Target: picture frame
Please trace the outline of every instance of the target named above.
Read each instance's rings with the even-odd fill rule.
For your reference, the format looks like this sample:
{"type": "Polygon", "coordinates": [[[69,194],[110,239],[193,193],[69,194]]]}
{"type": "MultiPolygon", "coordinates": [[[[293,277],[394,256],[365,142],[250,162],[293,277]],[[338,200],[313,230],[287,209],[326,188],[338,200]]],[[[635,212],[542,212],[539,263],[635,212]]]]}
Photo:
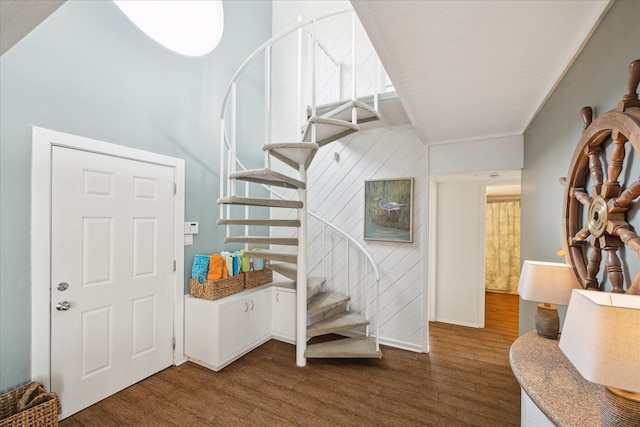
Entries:
{"type": "Polygon", "coordinates": [[[372,180],[365,181],[364,190],[364,240],[402,242],[413,243],[413,217],[414,177],[403,178],[372,180]]]}

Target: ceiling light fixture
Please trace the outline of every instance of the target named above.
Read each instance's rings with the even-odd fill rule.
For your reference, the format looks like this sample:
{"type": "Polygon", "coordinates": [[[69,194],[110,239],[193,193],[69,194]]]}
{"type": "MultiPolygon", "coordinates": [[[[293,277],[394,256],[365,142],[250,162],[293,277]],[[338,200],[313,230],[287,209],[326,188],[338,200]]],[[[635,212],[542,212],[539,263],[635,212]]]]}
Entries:
{"type": "Polygon", "coordinates": [[[154,40],[172,51],[188,56],[202,56],[211,52],[219,43],[223,34],[224,22],[222,0],[202,0],[198,1],[184,0],[179,1],[171,0],[114,0],[114,2],[127,17],[146,34],[154,40]]]}

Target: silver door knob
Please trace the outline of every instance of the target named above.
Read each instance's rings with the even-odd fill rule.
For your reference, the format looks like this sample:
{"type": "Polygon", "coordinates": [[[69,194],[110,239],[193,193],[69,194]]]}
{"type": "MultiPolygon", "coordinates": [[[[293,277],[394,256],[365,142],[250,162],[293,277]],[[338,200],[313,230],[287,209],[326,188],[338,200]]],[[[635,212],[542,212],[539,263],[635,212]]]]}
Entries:
{"type": "Polygon", "coordinates": [[[71,304],[67,301],[61,301],[56,305],[56,309],[59,311],[66,311],[70,309],[71,308],[71,304]]]}

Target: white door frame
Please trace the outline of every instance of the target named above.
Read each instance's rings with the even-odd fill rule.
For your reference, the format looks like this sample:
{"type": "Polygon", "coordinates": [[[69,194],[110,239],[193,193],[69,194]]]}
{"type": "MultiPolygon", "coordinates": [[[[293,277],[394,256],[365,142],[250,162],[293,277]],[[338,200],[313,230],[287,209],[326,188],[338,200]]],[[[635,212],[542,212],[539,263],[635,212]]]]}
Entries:
{"type": "Polygon", "coordinates": [[[175,346],[173,356],[173,363],[177,365],[186,361],[183,348],[184,296],[184,259],[183,232],[185,197],[185,160],[100,141],[33,126],[32,131],[31,215],[31,377],[33,381],[41,381],[50,390],[51,364],[50,321],[51,247],[51,176],[52,158],[51,154],[53,146],[75,149],[141,161],[175,168],[176,192],[174,211],[174,257],[176,264],[173,279],[174,286],[173,305],[175,346]]]}
{"type": "Polygon", "coordinates": [[[428,243],[428,255],[427,260],[428,268],[427,285],[428,303],[426,306],[428,314],[427,317],[429,322],[435,321],[436,317],[435,303],[436,289],[436,266],[437,222],[437,206],[438,186],[436,176],[429,176],[428,223],[429,236],[428,243]]]}

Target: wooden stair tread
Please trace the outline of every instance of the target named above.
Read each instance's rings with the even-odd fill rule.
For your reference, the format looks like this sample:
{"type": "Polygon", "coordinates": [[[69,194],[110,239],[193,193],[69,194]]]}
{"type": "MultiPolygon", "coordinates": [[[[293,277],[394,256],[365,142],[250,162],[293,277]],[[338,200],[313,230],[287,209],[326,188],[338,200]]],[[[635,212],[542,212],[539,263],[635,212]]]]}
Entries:
{"type": "Polygon", "coordinates": [[[251,255],[251,257],[256,258],[268,259],[274,261],[278,261],[295,264],[297,261],[297,254],[293,253],[286,253],[268,250],[264,250],[254,251],[252,250],[244,253],[251,255]]]}
{"type": "Polygon", "coordinates": [[[255,226],[278,227],[300,227],[300,220],[269,219],[219,219],[217,222],[218,225],[240,225],[255,226]]]}
{"type": "MultiPolygon", "coordinates": [[[[398,98],[397,92],[392,91],[390,92],[383,92],[376,95],[369,95],[358,97],[355,101],[356,103],[365,105],[372,110],[375,102],[375,98],[377,97],[380,105],[385,101],[394,100],[398,98]]],[[[352,101],[350,98],[316,106],[316,115],[321,117],[330,116],[331,112],[350,105],[352,101]]],[[[307,118],[311,117],[312,115],[311,107],[307,106],[307,118]]],[[[350,122],[351,117],[347,118],[350,122]]]]}
{"type": "Polygon", "coordinates": [[[267,168],[263,169],[259,169],[236,172],[229,175],[229,179],[233,179],[281,187],[295,189],[301,188],[302,189],[306,188],[306,184],[303,182],[278,172],[277,172],[267,168]]]}
{"type": "Polygon", "coordinates": [[[349,301],[350,297],[342,294],[331,292],[320,292],[307,304],[307,317],[309,318],[328,311],[349,301]]]}
{"type": "Polygon", "coordinates": [[[323,289],[326,279],[321,277],[309,277],[307,280],[307,303],[314,297],[323,289]]]}
{"type": "Polygon", "coordinates": [[[218,199],[217,204],[226,204],[250,206],[277,207],[298,209],[303,207],[303,203],[301,201],[272,199],[252,198],[247,198],[235,196],[226,197],[218,199]]]}
{"type": "Polygon", "coordinates": [[[224,239],[224,243],[250,243],[267,245],[272,244],[277,245],[281,245],[298,246],[298,238],[284,238],[280,237],[260,236],[231,236],[224,239]]]}
{"type": "MultiPolygon", "coordinates": [[[[296,282],[297,278],[297,269],[295,265],[284,263],[270,263],[269,267],[274,271],[296,282]]],[[[321,291],[325,283],[326,279],[322,277],[311,276],[307,278],[307,300],[308,302],[321,291]]]]}
{"type": "Polygon", "coordinates": [[[326,118],[332,118],[340,120],[351,121],[352,119],[352,109],[355,108],[357,113],[357,124],[361,124],[380,119],[380,114],[371,106],[363,102],[355,100],[356,101],[348,101],[327,112],[322,114],[321,117],[326,118]]]}
{"type": "Polygon", "coordinates": [[[272,156],[295,169],[298,170],[299,166],[304,166],[305,171],[309,167],[319,147],[318,144],[309,142],[291,142],[287,143],[279,143],[265,144],[262,149],[267,152],[272,156]]]}
{"type": "Polygon", "coordinates": [[[311,133],[312,125],[316,124],[316,142],[320,147],[356,132],[360,130],[359,126],[348,121],[321,117],[311,117],[308,121],[303,132],[303,141],[309,141],[311,138],[311,133]]]}
{"type": "Polygon", "coordinates": [[[310,358],[375,358],[380,359],[382,356],[382,352],[376,349],[376,343],[374,338],[370,337],[357,337],[355,338],[347,338],[313,344],[308,345],[305,353],[305,357],[310,358]]]}
{"type": "Polygon", "coordinates": [[[355,328],[368,325],[369,321],[363,316],[358,313],[350,312],[342,312],[307,326],[307,338],[311,338],[317,336],[355,328]]]}

